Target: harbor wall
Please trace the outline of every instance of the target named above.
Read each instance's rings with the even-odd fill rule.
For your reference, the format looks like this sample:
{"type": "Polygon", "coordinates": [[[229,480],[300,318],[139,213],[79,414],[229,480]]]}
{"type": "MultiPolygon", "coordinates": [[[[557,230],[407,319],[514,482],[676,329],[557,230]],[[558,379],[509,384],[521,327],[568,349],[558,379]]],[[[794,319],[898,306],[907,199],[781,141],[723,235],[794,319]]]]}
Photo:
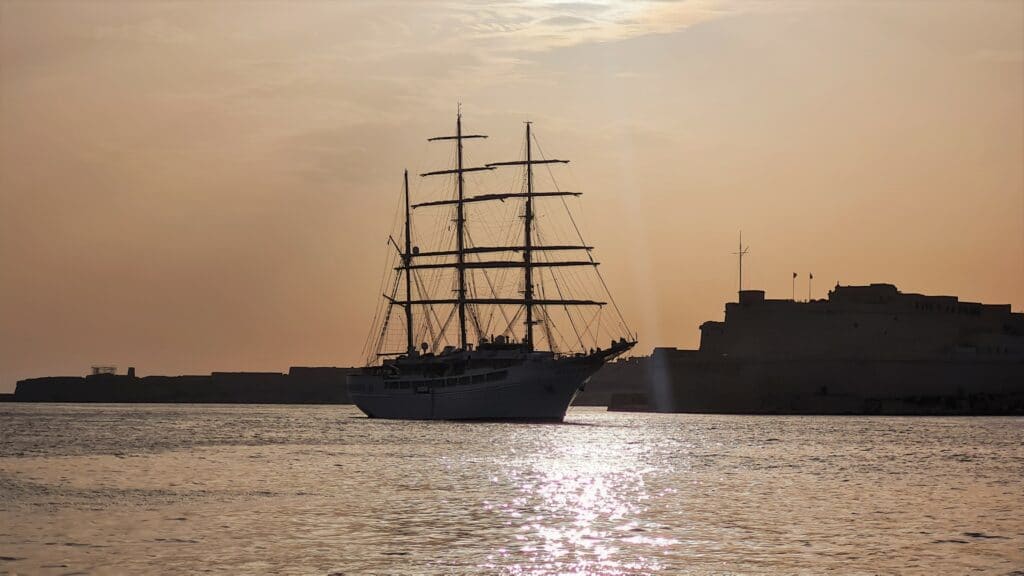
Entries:
{"type": "Polygon", "coordinates": [[[650,409],[662,412],[727,413],[740,414],[819,414],[1024,415],[1024,362],[1010,362],[836,359],[822,360],[806,359],[797,361],[704,359],[697,355],[657,350],[648,362],[650,368],[639,375],[645,378],[650,409]]]}
{"type": "Polygon", "coordinates": [[[82,377],[49,377],[28,379],[17,382],[14,401],[35,402],[167,403],[256,403],[279,404],[349,404],[345,377],[356,368],[318,367],[293,367],[286,373],[264,372],[215,372],[209,375],[159,376],[136,377],[131,375],[99,374],[82,377]]]}
{"type": "MultiPolygon", "coordinates": [[[[156,403],[255,403],[278,404],[351,404],[347,393],[346,376],[358,368],[312,367],[292,367],[288,373],[266,372],[215,372],[209,375],[158,376],[135,377],[127,375],[101,374],[79,377],[43,377],[18,381],[15,393],[0,401],[39,402],[156,403]]],[[[607,406],[613,394],[624,392],[643,392],[643,382],[629,377],[627,373],[631,362],[626,360],[606,365],[596,374],[577,397],[574,406],[607,406]]]]}

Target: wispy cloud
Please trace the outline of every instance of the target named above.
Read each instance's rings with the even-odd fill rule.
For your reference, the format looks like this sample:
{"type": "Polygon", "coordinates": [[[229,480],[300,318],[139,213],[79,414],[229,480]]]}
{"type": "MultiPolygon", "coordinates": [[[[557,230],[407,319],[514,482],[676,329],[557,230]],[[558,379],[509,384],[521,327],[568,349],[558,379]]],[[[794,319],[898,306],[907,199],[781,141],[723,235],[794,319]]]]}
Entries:
{"type": "Polygon", "coordinates": [[[586,43],[616,41],[644,35],[670,32],[723,15],[731,11],[722,0],[694,0],[683,2],[650,1],[644,0],[596,2],[558,2],[531,0],[515,0],[501,4],[498,10],[476,11],[461,4],[452,4],[450,9],[464,13],[470,40],[487,42],[491,50],[541,51],[586,43]]]}

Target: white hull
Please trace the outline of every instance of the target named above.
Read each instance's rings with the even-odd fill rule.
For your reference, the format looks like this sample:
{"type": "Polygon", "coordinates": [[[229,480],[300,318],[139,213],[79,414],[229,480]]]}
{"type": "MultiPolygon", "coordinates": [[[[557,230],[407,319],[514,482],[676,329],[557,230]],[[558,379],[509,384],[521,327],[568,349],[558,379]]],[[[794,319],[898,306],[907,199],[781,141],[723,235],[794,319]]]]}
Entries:
{"type": "Polygon", "coordinates": [[[380,373],[353,374],[348,377],[349,395],[354,404],[370,417],[391,419],[448,420],[488,419],[493,420],[544,420],[561,421],[576,394],[601,364],[573,359],[549,359],[544,361],[529,361],[505,369],[482,371],[456,378],[410,378],[405,380],[387,379],[380,373]]]}

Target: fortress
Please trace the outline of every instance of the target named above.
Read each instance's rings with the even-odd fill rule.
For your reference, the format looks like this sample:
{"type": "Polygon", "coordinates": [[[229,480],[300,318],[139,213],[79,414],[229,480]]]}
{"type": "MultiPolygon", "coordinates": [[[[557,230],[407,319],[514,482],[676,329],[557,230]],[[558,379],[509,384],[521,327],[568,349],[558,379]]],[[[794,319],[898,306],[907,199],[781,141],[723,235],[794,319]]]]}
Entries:
{"type": "Polygon", "coordinates": [[[708,321],[702,324],[700,352],[713,356],[763,359],[812,358],[883,359],[900,360],[923,359],[1024,359],[1024,314],[1012,313],[1009,305],[990,305],[959,301],[955,296],[931,296],[901,293],[892,284],[872,284],[868,286],[836,286],[827,299],[804,302],[789,300],[766,300],[763,290],[740,291],[739,303],[727,303],[725,322],[708,321]]]}
{"type": "Polygon", "coordinates": [[[699,350],[657,348],[637,375],[645,381],[650,409],[667,412],[874,414],[1024,414],[1024,314],[1012,312],[1010,306],[963,302],[955,297],[901,293],[890,283],[864,286],[836,286],[823,301],[766,300],[763,290],[741,290],[738,301],[726,305],[725,320],[702,323],[699,350]]]}

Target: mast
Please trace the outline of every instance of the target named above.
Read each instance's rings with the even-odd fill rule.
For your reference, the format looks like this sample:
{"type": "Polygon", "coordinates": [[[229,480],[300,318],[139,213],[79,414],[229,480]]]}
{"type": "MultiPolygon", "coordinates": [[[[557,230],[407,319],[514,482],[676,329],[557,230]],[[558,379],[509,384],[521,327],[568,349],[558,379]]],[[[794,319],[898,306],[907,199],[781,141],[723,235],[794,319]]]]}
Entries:
{"type": "Polygon", "coordinates": [[[457,116],[456,140],[457,144],[457,204],[456,221],[457,233],[456,233],[458,273],[458,314],[460,334],[460,348],[466,349],[467,342],[465,308],[466,304],[465,283],[465,270],[464,263],[465,259],[464,244],[465,237],[464,230],[464,185],[463,162],[463,151],[461,121],[461,108],[457,116]]]}
{"type": "Polygon", "coordinates": [[[467,349],[466,312],[467,301],[466,297],[465,254],[464,177],[465,172],[488,170],[494,170],[489,166],[465,168],[463,161],[463,139],[486,138],[486,135],[463,135],[461,123],[461,105],[457,115],[456,136],[429,137],[428,141],[455,140],[457,153],[457,168],[453,170],[443,170],[424,173],[420,176],[428,176],[446,174],[457,174],[457,198],[454,202],[456,206],[456,263],[458,283],[456,304],[458,309],[460,344],[461,349],[467,349]]]}
{"type": "MultiPolygon", "coordinates": [[[[538,202],[581,196],[579,192],[561,191],[558,187],[536,190],[533,165],[563,163],[569,160],[545,159],[538,141],[538,154],[533,153],[532,122],[525,122],[526,151],[518,160],[467,167],[463,139],[488,138],[481,134],[467,134],[463,131],[460,105],[454,135],[431,137],[428,141],[454,141],[456,157],[447,169],[420,173],[421,177],[440,175],[455,176],[454,182],[447,180],[445,198],[412,204],[408,170],[403,172],[404,242],[389,235],[389,242],[401,256],[401,262],[393,269],[404,275],[404,298],[398,295],[403,278],[396,276],[389,283],[390,291],[382,295],[388,304],[380,335],[377,339],[377,356],[401,356],[402,352],[380,353],[393,306],[405,307],[406,353],[411,357],[416,352],[414,306],[426,306],[427,323],[420,327],[429,331],[434,351],[442,338],[449,344],[454,318],[458,312],[459,349],[453,351],[462,357],[471,345],[466,312],[477,334],[491,329],[496,311],[504,318],[503,334],[522,334],[523,338],[517,349],[523,353],[537,350],[535,325],[543,325],[552,354],[560,355],[550,329],[549,307],[564,308],[581,347],[585,348],[583,337],[591,338],[591,320],[584,326],[582,335],[568,307],[592,307],[600,309],[611,303],[618,310],[608,293],[608,302],[576,297],[563,291],[558,274],[552,272],[557,294],[547,295],[543,288],[543,277],[533,274],[536,268],[592,267],[607,292],[607,286],[597,270],[599,264],[590,253],[594,247],[585,244],[570,211],[569,215],[580,242],[544,243],[534,222],[538,202]],[[509,237],[506,229],[498,243],[475,245],[467,227],[467,203],[489,204],[522,198],[523,237],[520,243],[509,237]],[[412,210],[428,207],[445,207],[455,225],[455,242],[448,241],[434,250],[420,251],[412,241],[412,210]],[[497,169],[502,166],[525,168],[525,185],[502,193],[467,194],[464,173],[497,169]],[[508,295],[513,286],[501,282],[494,284],[489,273],[484,273],[491,292],[480,294],[474,288],[473,270],[522,268],[522,292],[508,295]],[[431,294],[435,289],[419,285],[420,279],[411,278],[418,269],[451,269],[456,271],[456,286],[446,294],[431,294]],[[480,306],[497,306],[482,324],[477,314],[480,306]],[[434,305],[445,306],[446,319],[438,318],[434,305]],[[585,260],[558,254],[563,252],[585,253],[585,260]],[[525,330],[519,333],[515,323],[525,315],[525,330]],[[506,306],[516,306],[514,315],[510,319],[506,306]],[[542,254],[540,260],[533,259],[537,251],[542,254]],[[419,287],[413,295],[414,283],[419,287]]],[[[628,331],[619,312],[620,325],[628,331]]],[[[443,356],[453,350],[447,345],[443,356]]],[[[520,271],[513,270],[513,279],[520,271]]]]}
{"type": "Polygon", "coordinates": [[[531,226],[533,215],[532,197],[533,193],[533,178],[531,144],[531,123],[526,121],[526,146],[527,190],[525,202],[524,227],[524,248],[523,252],[524,268],[524,289],[526,333],[526,345],[528,351],[534,351],[533,331],[534,325],[533,315],[534,295],[532,257],[532,230],[531,226]]]}
{"type": "MultiPolygon", "coordinates": [[[[526,166],[527,190],[525,194],[507,195],[525,198],[524,220],[524,241],[521,249],[523,253],[524,283],[524,297],[522,301],[525,307],[526,321],[525,340],[528,351],[534,350],[533,330],[535,322],[533,318],[534,306],[538,304],[534,297],[533,268],[538,265],[531,260],[534,249],[550,249],[550,247],[534,247],[532,240],[533,200],[535,196],[578,196],[580,193],[564,192],[547,192],[535,193],[533,185],[533,164],[541,164],[568,163],[567,160],[550,159],[544,160],[534,160],[532,156],[532,142],[531,127],[532,123],[528,121],[526,125],[526,159],[518,161],[489,163],[487,166],[495,167],[500,166],[526,166]]],[[[580,266],[597,265],[592,262],[544,262],[543,266],[580,266]]],[[[565,247],[569,249],[588,249],[579,245],[578,247],[565,247]]]]}
{"type": "Polygon", "coordinates": [[[413,333],[413,325],[411,283],[411,273],[410,266],[412,259],[410,210],[410,202],[408,178],[408,170],[404,170],[405,226],[404,230],[405,238],[405,249],[403,261],[404,266],[406,299],[405,306],[406,329],[407,339],[407,353],[411,355],[414,350],[413,333]]]}

